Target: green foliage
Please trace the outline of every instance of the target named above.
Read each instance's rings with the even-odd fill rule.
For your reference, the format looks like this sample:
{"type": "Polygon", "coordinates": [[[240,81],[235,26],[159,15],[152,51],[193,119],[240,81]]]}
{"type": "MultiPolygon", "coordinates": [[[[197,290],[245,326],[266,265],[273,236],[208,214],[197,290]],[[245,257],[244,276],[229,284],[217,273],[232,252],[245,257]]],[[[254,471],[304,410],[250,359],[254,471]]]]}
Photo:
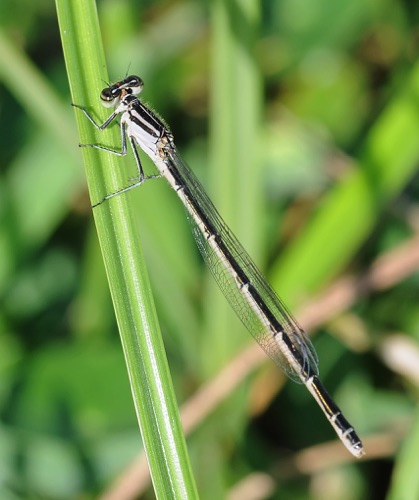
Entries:
{"type": "MultiPolygon", "coordinates": [[[[0,497],[92,498],[105,491],[142,448],[135,411],[155,413],[157,409],[140,391],[132,398],[115,320],[114,303],[132,382],[145,390],[153,385],[143,364],[144,335],[136,326],[143,309],[133,307],[131,288],[141,283],[152,289],[171,371],[165,369],[165,354],[158,339],[159,374],[168,393],[173,385],[180,405],[251,341],[207,275],[194,244],[182,206],[163,180],[150,182],[95,211],[95,229],[78,144],[72,99],[87,106],[100,121],[110,112],[100,106],[98,96],[105,83],[104,58],[98,34],[70,18],[62,36],[71,36],[70,26],[85,33],[66,53],[73,94],[70,98],[56,15],[51,2],[3,2],[0,19],[0,167],[0,497]],[[138,245],[140,239],[150,277],[149,285],[138,245]],[[109,294],[101,247],[114,301],[109,294]],[[80,56],[77,46],[90,47],[80,56]]],[[[415,30],[419,15],[416,3],[286,0],[264,2],[258,11],[256,2],[143,2],[107,0],[98,3],[99,20],[111,80],[117,80],[128,72],[140,75],[145,80],[144,99],[168,122],[184,158],[198,174],[223,216],[293,309],[323,289],[343,272],[364,274],[377,257],[407,240],[417,229],[418,190],[413,178],[419,157],[418,69],[415,30]]],[[[292,470],[290,454],[335,438],[330,428],[304,388],[289,382],[266,409],[262,403],[280,383],[281,372],[262,370],[238,386],[187,439],[198,491],[203,498],[225,498],[231,488],[255,471],[268,473],[274,485],[266,490],[265,498],[361,499],[370,497],[416,499],[417,380],[382,353],[389,340],[404,338],[413,356],[419,336],[418,280],[413,271],[408,280],[358,300],[353,308],[323,329],[313,340],[319,355],[322,379],[364,439],[380,434],[389,448],[369,444],[365,461],[345,464],[326,456],[334,467],[312,459],[308,468],[292,470]]],[[[92,201],[126,184],[135,173],[134,162],[88,150],[88,184],[92,201]]],[[[118,127],[98,136],[84,119],[79,122],[83,141],[118,146],[118,127]]],[[[146,430],[143,439],[158,464],[164,453],[146,430]]],[[[188,468],[187,457],[174,452],[170,458],[188,468]]],[[[172,395],[169,420],[176,423],[177,413],[172,395]]],[[[174,423],[174,432],[182,442],[180,430],[174,423]]]]}

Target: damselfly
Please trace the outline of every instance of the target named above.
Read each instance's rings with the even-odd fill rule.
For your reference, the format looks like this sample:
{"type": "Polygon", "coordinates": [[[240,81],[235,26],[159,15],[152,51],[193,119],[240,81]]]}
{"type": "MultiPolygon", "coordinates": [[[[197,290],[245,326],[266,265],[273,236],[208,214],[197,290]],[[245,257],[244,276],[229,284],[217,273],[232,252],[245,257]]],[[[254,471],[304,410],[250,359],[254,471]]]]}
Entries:
{"type": "Polygon", "coordinates": [[[318,360],[310,340],[268,283],[221,217],[198,180],[181,158],[175,146],[173,136],[161,119],[135,96],[143,90],[143,82],[138,76],[131,76],[104,89],[100,96],[103,106],[114,107],[114,111],[102,125],[98,125],[85,108],[76,105],[97,129],[102,130],[109,126],[117,116],[121,115],[120,125],[122,144],[121,152],[94,144],[81,144],[122,156],[127,154],[127,140],[130,142],[139,172],[139,177],[132,185],[108,195],[95,206],[112,197],[139,186],[152,177],[165,177],[185,206],[192,223],[194,236],[200,251],[211,272],[224,294],[243,323],[272,360],[293,379],[304,384],[315,399],[347,449],[358,459],[364,454],[363,446],[356,432],[343,415],[318,378],[318,360]],[[138,145],[151,159],[159,172],[157,176],[145,176],[137,147],[138,145]]]}

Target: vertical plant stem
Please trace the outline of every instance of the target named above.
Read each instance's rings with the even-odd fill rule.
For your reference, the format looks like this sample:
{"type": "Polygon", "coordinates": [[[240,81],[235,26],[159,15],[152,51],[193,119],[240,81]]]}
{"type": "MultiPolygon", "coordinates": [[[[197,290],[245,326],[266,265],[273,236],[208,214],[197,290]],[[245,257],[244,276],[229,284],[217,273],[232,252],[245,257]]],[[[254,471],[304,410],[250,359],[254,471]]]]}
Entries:
{"type": "MultiPolygon", "coordinates": [[[[157,498],[196,498],[197,496],[170,376],[147,274],[138,238],[125,196],[120,195],[94,209],[94,216],[119,328],[136,412],[157,498]]],[[[105,110],[96,110],[100,88],[107,79],[104,55],[95,4],[94,0],[57,0],[56,3],[65,58],[73,101],[94,110],[94,116],[102,122],[106,116],[105,110]]],[[[121,172],[121,158],[93,149],[82,149],[89,189],[93,204],[101,199],[105,194],[125,184],[121,172]]],[[[116,126],[101,132],[94,129],[80,111],[75,111],[82,143],[101,143],[116,149],[120,146],[120,134],[116,126]]]]}

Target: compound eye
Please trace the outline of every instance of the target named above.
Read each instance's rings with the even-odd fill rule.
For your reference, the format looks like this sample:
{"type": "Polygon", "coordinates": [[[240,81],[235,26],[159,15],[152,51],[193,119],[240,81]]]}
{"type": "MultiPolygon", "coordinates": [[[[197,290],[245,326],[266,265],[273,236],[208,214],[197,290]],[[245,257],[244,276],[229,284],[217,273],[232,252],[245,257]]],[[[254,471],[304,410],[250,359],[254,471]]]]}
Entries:
{"type": "Polygon", "coordinates": [[[111,107],[117,104],[118,100],[119,102],[120,92],[118,91],[113,91],[110,87],[106,87],[108,88],[103,89],[100,96],[101,101],[103,106],[106,107],[111,107]]]}
{"type": "Polygon", "coordinates": [[[134,75],[130,75],[132,76],[127,77],[125,81],[127,82],[127,87],[131,88],[132,94],[137,94],[141,92],[143,90],[144,84],[143,80],[139,77],[134,75]]]}

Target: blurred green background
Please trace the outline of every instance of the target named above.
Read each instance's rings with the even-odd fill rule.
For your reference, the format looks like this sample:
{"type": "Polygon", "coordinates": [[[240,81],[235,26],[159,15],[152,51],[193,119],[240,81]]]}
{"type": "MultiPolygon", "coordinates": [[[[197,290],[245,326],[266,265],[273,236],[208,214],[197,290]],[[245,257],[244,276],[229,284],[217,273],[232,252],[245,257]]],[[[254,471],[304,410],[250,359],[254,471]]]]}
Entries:
{"type": "MultiPolygon", "coordinates": [[[[414,238],[419,229],[419,192],[415,178],[419,157],[419,90],[418,39],[419,3],[412,1],[360,0],[268,0],[259,5],[253,2],[154,1],[104,0],[97,3],[111,79],[116,80],[131,72],[145,80],[144,98],[169,124],[181,153],[201,179],[228,223],[293,310],[324,290],[341,274],[365,275],[378,256],[414,238]]],[[[0,481],[1,498],[94,498],[105,491],[141,450],[142,446],[88,198],[53,2],[0,1],[0,481]]],[[[333,431],[303,387],[290,382],[283,386],[281,373],[269,362],[242,382],[188,437],[188,446],[200,494],[204,498],[358,499],[419,498],[414,448],[419,446],[415,422],[419,377],[417,373],[419,322],[417,265],[388,286],[360,296],[352,306],[314,333],[322,379],[365,441],[368,457],[355,463],[340,444],[332,466],[319,447],[306,469],[297,459],[306,448],[335,439],[333,431]]],[[[179,405],[185,401],[251,341],[208,275],[195,246],[183,208],[162,179],[127,195],[136,206],[139,227],[179,405]]],[[[151,488],[140,497],[154,498],[151,488]]]]}

